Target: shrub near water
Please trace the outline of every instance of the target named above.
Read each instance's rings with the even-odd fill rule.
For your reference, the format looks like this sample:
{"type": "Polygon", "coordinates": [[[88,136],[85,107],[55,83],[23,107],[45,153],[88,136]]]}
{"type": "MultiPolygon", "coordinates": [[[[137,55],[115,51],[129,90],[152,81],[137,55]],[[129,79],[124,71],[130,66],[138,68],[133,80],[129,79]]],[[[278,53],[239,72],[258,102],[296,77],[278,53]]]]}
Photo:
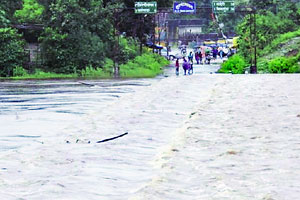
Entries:
{"type": "Polygon", "coordinates": [[[101,68],[97,67],[98,68],[94,68],[91,66],[89,66],[87,67],[81,71],[81,76],[85,78],[105,78],[110,77],[110,74],[106,72],[101,68]]]}
{"type": "Polygon", "coordinates": [[[137,56],[134,60],[130,61],[127,63],[120,66],[120,73],[121,77],[127,77],[125,78],[132,77],[153,77],[161,73],[162,71],[162,67],[169,64],[169,61],[168,61],[164,58],[156,54],[148,53],[146,53],[141,56],[137,56]]]}
{"type": "Polygon", "coordinates": [[[289,58],[284,57],[280,57],[272,60],[268,63],[268,69],[270,73],[293,73],[300,72],[299,64],[297,62],[297,58],[293,57],[289,58]]]}
{"type": "Polygon", "coordinates": [[[18,66],[14,68],[13,71],[13,76],[16,77],[24,76],[28,75],[27,71],[22,67],[18,66]]]}
{"type": "Polygon", "coordinates": [[[229,58],[226,62],[222,64],[220,70],[217,72],[224,73],[229,73],[240,74],[244,73],[244,71],[247,66],[247,65],[244,59],[240,55],[236,54],[229,58]]]}
{"type": "Polygon", "coordinates": [[[45,72],[40,69],[35,69],[35,71],[33,74],[29,74],[24,68],[20,67],[16,67],[13,71],[14,75],[13,77],[10,77],[10,79],[18,80],[31,79],[59,79],[72,78],[76,78],[79,76],[76,74],[59,74],[51,72],[45,72]]]}

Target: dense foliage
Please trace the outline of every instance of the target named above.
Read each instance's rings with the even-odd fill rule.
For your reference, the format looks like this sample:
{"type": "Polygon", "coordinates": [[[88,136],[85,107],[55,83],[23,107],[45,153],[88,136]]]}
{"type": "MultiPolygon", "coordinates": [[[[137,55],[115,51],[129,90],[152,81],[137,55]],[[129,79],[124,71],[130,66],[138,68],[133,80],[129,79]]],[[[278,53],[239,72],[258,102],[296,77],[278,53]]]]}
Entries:
{"type": "Polygon", "coordinates": [[[247,68],[247,64],[242,56],[241,56],[237,54],[232,56],[224,63],[223,63],[219,71],[217,72],[222,73],[229,73],[238,74],[242,74],[244,73],[246,68],[247,68]]]}
{"type": "Polygon", "coordinates": [[[122,65],[121,65],[120,69],[121,69],[120,73],[121,77],[153,77],[160,73],[162,70],[161,66],[163,66],[169,64],[169,62],[164,58],[156,54],[148,53],[146,53],[141,56],[137,56],[134,60],[122,65]]]}
{"type": "MultiPolygon", "coordinates": [[[[43,30],[31,34],[38,35],[41,49],[42,65],[33,67],[48,72],[78,74],[85,76],[97,73],[112,75],[114,67],[121,66],[121,73],[124,73],[124,69],[131,70],[126,64],[130,61],[135,68],[139,66],[156,71],[155,67],[148,67],[138,59],[142,45],[146,39],[154,35],[154,15],[135,14],[133,9],[135,0],[17,0],[13,1],[2,1],[0,7],[0,38],[1,42],[0,67],[1,76],[19,75],[25,73],[21,68],[25,58],[24,43],[19,33],[13,28],[15,24],[23,23],[27,24],[38,23],[43,25],[43,30]]],[[[194,15],[173,15],[172,18],[198,18],[205,19],[207,23],[205,29],[210,32],[218,32],[220,27],[218,23],[224,24],[223,30],[228,33],[232,32],[235,27],[239,37],[239,56],[229,59],[230,65],[224,65],[227,71],[240,73],[241,67],[249,65],[253,54],[253,47],[257,46],[258,56],[263,56],[274,48],[272,41],[289,31],[294,31],[300,26],[300,15],[299,4],[292,0],[235,0],[237,13],[212,15],[211,9],[207,9],[211,6],[211,0],[205,0],[196,3],[202,8],[194,15]],[[252,22],[247,12],[239,12],[243,9],[251,8],[256,10],[256,28],[257,32],[255,43],[249,27],[252,22]],[[237,60],[243,64],[236,64],[237,60]]],[[[291,63],[288,57],[288,61],[276,60],[273,64],[266,61],[266,68],[262,71],[275,72],[282,72],[282,70],[272,70],[280,63],[291,63]]],[[[173,0],[157,0],[158,7],[172,7],[173,0]]],[[[147,53],[143,58],[147,61],[152,61],[147,53]]]]}
{"type": "MultiPolygon", "coordinates": [[[[152,16],[143,17],[143,21],[137,20],[140,16],[134,14],[132,9],[125,9],[128,7],[132,8],[135,1],[112,1],[88,0],[84,1],[80,0],[38,0],[44,8],[43,19],[46,29],[40,40],[42,44],[42,49],[45,65],[49,70],[61,73],[71,73],[80,71],[88,67],[88,69],[95,68],[93,69],[103,68],[105,59],[109,58],[120,64],[125,63],[129,60],[137,56],[138,52],[136,37],[139,41],[144,42],[144,35],[151,31],[152,23],[152,16]],[[126,36],[133,36],[129,39],[117,36],[126,31],[126,36]]],[[[164,6],[167,1],[159,1],[158,4],[164,6]]]]}
{"type": "MultiPolygon", "coordinates": [[[[17,0],[15,1],[6,1],[0,4],[0,25],[2,41],[1,46],[5,48],[15,47],[15,49],[7,49],[1,53],[1,75],[10,76],[14,74],[18,76],[24,72],[20,67],[25,59],[20,55],[24,56],[24,44],[19,34],[13,29],[3,29],[17,23],[32,24],[42,24],[44,29],[36,34],[34,30],[26,31],[33,36],[38,35],[41,51],[41,65],[33,67],[39,68],[46,72],[83,74],[85,76],[91,72],[100,71],[111,75],[113,66],[127,63],[129,60],[133,60],[139,53],[139,42],[145,43],[146,35],[148,35],[154,30],[153,15],[137,15],[133,13],[134,0],[17,0]],[[15,55],[8,56],[4,54],[9,51],[15,55]],[[107,64],[107,60],[113,61],[113,64],[107,64]],[[8,40],[10,40],[12,44],[5,44],[8,40]]],[[[173,2],[170,0],[158,0],[158,7],[170,6],[173,2]]]]}
{"type": "Polygon", "coordinates": [[[279,57],[272,60],[268,63],[268,72],[273,73],[291,73],[300,72],[299,69],[300,69],[298,63],[297,64],[298,59],[295,57],[288,58],[286,57],[279,57]]]}
{"type": "Polygon", "coordinates": [[[24,23],[41,23],[41,18],[40,18],[44,10],[44,7],[41,5],[35,0],[24,0],[23,7],[22,9],[18,10],[15,12],[15,16],[18,20],[19,22],[24,23]]]}
{"type": "Polygon", "coordinates": [[[0,28],[3,27],[1,23],[3,20],[3,18],[5,18],[4,21],[9,20],[5,23],[8,23],[15,22],[14,14],[16,10],[21,9],[22,7],[23,1],[21,0],[8,0],[4,1],[1,1],[0,8],[0,28]]]}
{"type": "Polygon", "coordinates": [[[22,66],[24,61],[25,61],[25,55],[24,48],[25,42],[21,39],[21,35],[17,33],[18,32],[14,29],[8,28],[0,28],[0,76],[12,76],[13,74],[13,69],[16,67],[22,66]]]}
{"type": "Polygon", "coordinates": [[[22,1],[5,1],[1,2],[0,9],[0,76],[9,76],[13,75],[13,70],[17,67],[22,66],[25,59],[25,55],[24,48],[25,43],[20,34],[17,33],[17,30],[9,27],[14,20],[13,14],[16,9],[20,8],[22,1]]]}
{"type": "MultiPolygon", "coordinates": [[[[290,32],[288,32],[280,35],[276,38],[270,43],[265,47],[261,53],[262,56],[267,55],[271,53],[275,50],[280,49],[285,43],[294,38],[299,37],[300,37],[300,29],[296,30],[298,31],[290,32]]],[[[298,49],[299,45],[295,44],[298,45],[292,48],[298,49]]]]}
{"type": "MultiPolygon", "coordinates": [[[[277,73],[298,72],[298,61],[294,58],[289,58],[289,55],[285,55],[288,57],[280,57],[269,61],[265,59],[259,59],[261,57],[271,53],[279,48],[280,43],[299,35],[297,30],[300,24],[300,10],[293,1],[289,0],[285,1],[279,0],[275,2],[272,0],[261,1],[257,0],[250,0],[246,5],[252,6],[252,10],[257,14],[250,16],[250,13],[244,17],[242,21],[236,28],[236,30],[239,36],[239,42],[238,51],[242,58],[247,64],[249,66],[254,57],[254,47],[256,47],[259,62],[258,65],[259,71],[264,72],[277,73]],[[254,22],[256,22],[255,26],[256,32],[254,35],[254,22]],[[290,32],[289,35],[285,33],[290,32]]],[[[231,63],[233,60],[229,58],[228,63],[231,63]]]]}

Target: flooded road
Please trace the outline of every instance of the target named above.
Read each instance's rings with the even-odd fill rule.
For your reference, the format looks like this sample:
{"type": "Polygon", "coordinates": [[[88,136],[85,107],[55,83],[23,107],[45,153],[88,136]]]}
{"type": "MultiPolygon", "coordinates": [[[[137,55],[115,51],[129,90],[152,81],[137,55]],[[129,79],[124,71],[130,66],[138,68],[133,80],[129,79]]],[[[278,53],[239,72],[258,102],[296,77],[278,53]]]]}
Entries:
{"type": "Polygon", "coordinates": [[[217,66],[195,66],[195,75],[174,77],[173,69],[169,69],[161,76],[154,79],[61,81],[0,81],[0,199],[269,199],[296,199],[300,194],[299,147],[300,117],[300,77],[296,75],[227,75],[209,74],[217,70],[217,66]],[[128,132],[129,134],[115,140],[100,144],[96,142],[128,132]]]}

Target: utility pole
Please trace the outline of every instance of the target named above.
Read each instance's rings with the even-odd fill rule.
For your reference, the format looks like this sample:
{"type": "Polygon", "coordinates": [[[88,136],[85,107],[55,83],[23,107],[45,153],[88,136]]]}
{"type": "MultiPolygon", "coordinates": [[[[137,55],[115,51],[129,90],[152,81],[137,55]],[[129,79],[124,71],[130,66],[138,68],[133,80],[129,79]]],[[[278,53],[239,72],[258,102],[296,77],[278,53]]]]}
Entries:
{"type": "Polygon", "coordinates": [[[256,9],[254,9],[254,72],[256,75],[257,71],[257,41],[256,26],[256,9]]]}
{"type": "Polygon", "coordinates": [[[152,40],[153,44],[153,49],[152,50],[154,54],[155,43],[156,41],[155,35],[155,31],[156,23],[156,18],[154,14],[153,16],[154,23],[153,34],[152,40]]]}
{"type": "Polygon", "coordinates": [[[160,22],[160,14],[157,14],[158,20],[158,27],[157,25],[158,31],[158,42],[160,46],[160,34],[161,36],[160,27],[161,29],[160,22]]]}
{"type": "Polygon", "coordinates": [[[169,49],[170,51],[169,44],[169,33],[168,22],[166,19],[165,25],[166,39],[167,52],[167,56],[169,59],[169,49]]]}
{"type": "Polygon", "coordinates": [[[120,70],[118,58],[119,46],[120,35],[118,31],[118,28],[120,23],[118,19],[119,12],[118,9],[114,9],[113,17],[114,19],[114,34],[115,44],[113,50],[113,64],[114,62],[113,69],[114,77],[117,78],[120,76],[120,70]]]}
{"type": "Polygon", "coordinates": [[[251,49],[253,52],[251,55],[251,60],[250,73],[252,74],[256,74],[257,72],[257,40],[256,35],[257,37],[256,30],[256,9],[252,7],[251,9],[250,16],[250,22],[249,26],[250,30],[250,39],[251,39],[250,43],[251,49]]]}
{"type": "Polygon", "coordinates": [[[140,38],[139,36],[140,44],[140,48],[139,52],[140,50],[140,55],[142,55],[142,48],[143,50],[142,45],[143,35],[142,34],[142,30],[144,22],[144,15],[139,15],[139,24],[140,30],[139,34],[140,38]]]}

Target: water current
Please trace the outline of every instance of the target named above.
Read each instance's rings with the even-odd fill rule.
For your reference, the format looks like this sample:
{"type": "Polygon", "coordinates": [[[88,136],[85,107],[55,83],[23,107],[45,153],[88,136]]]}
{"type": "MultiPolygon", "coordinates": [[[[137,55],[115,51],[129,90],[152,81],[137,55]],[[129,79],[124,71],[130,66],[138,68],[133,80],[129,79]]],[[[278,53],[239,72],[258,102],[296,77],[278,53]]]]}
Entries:
{"type": "Polygon", "coordinates": [[[173,69],[167,69],[163,75],[153,79],[101,80],[1,81],[0,87],[0,199],[28,199],[32,200],[73,199],[187,199],[297,199],[300,195],[299,147],[300,119],[300,80],[298,76],[244,75],[239,76],[211,74],[217,66],[195,67],[195,75],[175,77],[173,69]],[[128,134],[112,141],[101,143],[96,142],[128,132],[128,134]]]}

